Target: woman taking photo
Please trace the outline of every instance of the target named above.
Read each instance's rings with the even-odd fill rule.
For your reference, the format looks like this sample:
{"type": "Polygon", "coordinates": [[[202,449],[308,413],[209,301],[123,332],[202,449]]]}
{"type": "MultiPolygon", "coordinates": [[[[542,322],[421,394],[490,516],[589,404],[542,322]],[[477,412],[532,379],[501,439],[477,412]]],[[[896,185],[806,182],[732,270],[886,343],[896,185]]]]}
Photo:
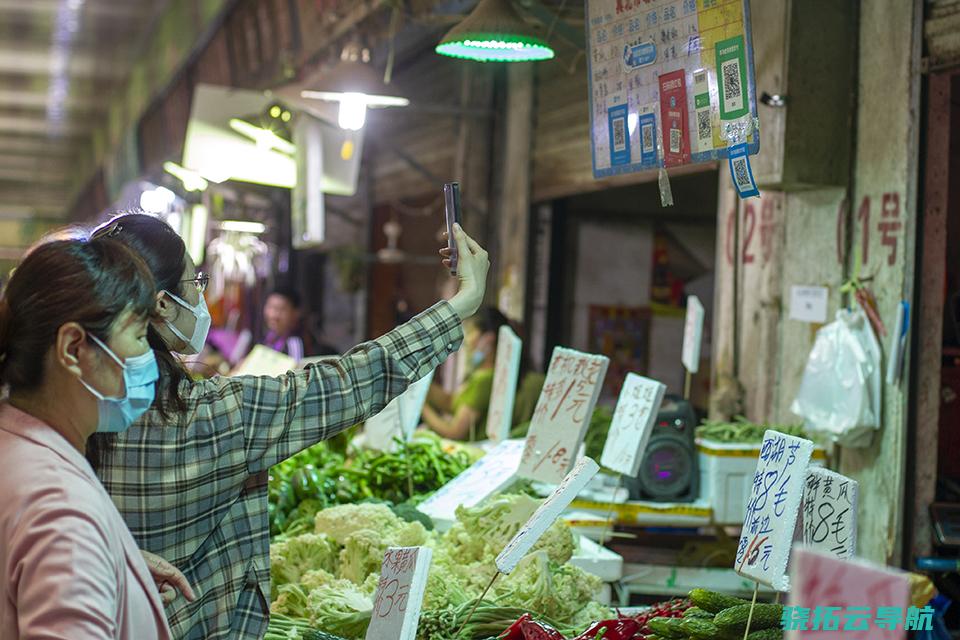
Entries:
{"type": "Polygon", "coordinates": [[[173,353],[194,354],[202,349],[211,320],[202,294],[207,278],[198,273],[182,241],[167,224],[153,217],[133,214],[117,217],[93,235],[108,234],[125,243],[143,258],[157,282],[156,314],[146,334],[160,367],[157,398],[151,410],[125,432],[100,445],[94,456],[101,479],[141,547],[168,560],[182,570],[198,594],[196,603],[177,599],[166,608],[174,637],[201,640],[262,638],[268,621],[268,596],[270,592],[267,472],[271,466],[376,414],[413,382],[427,374],[459,348],[463,336],[462,321],[476,311],[482,300],[489,263],[485,252],[457,226],[459,292],[449,301],[442,301],[380,338],[360,345],[345,354],[278,377],[223,377],[191,382],[173,353]]]}
{"type": "Polygon", "coordinates": [[[0,405],[0,598],[0,638],[7,640],[38,638],[70,640],[149,640],[170,638],[161,602],[145,561],[117,511],[84,456],[87,440],[95,432],[121,432],[151,406],[158,371],[147,341],[147,321],[155,305],[153,280],[143,263],[120,243],[104,238],[87,242],[63,240],[40,245],[18,266],[0,299],[0,383],[10,394],[0,405]]]}

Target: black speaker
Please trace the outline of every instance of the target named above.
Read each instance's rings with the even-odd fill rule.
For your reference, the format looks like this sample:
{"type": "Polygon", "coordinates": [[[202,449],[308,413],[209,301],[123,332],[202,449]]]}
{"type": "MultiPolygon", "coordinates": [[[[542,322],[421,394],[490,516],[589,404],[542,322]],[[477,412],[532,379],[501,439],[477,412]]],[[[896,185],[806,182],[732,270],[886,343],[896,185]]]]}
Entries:
{"type": "Polygon", "coordinates": [[[651,434],[637,477],[627,479],[626,483],[631,499],[659,502],[692,502],[699,497],[699,481],[698,458],[695,443],[696,412],[689,402],[676,396],[665,396],[651,434]]]}

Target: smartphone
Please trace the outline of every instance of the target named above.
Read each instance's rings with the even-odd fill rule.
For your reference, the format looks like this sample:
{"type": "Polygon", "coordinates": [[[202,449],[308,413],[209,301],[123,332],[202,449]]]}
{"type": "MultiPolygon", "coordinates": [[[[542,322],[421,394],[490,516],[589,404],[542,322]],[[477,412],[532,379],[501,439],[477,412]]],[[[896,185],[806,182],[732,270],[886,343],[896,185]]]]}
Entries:
{"type": "Polygon", "coordinates": [[[451,275],[457,275],[458,259],[458,254],[456,241],[454,235],[454,224],[462,224],[461,213],[460,190],[459,183],[454,182],[445,184],[443,189],[444,193],[445,205],[446,224],[448,236],[448,247],[450,250],[450,269],[451,275]]]}

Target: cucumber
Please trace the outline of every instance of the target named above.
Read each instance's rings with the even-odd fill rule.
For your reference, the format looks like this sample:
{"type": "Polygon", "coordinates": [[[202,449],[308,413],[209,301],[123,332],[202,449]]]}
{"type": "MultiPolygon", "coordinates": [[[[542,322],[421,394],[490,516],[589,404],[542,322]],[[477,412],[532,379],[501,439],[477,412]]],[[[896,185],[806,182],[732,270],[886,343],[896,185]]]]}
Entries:
{"type": "Polygon", "coordinates": [[[703,618],[708,619],[712,621],[715,614],[704,610],[696,606],[692,606],[683,613],[683,618],[703,618]]]}
{"type": "MultiPolygon", "coordinates": [[[[726,609],[717,614],[714,621],[721,631],[742,633],[746,629],[751,607],[750,603],[726,609]]],[[[778,604],[755,604],[750,625],[751,629],[763,630],[781,626],[783,611],[783,606],[778,604]]]]}
{"type": "Polygon", "coordinates": [[[726,609],[740,605],[746,604],[750,604],[748,601],[704,589],[697,588],[690,591],[689,596],[690,600],[699,608],[712,613],[718,613],[726,609]]]}
{"type": "Polygon", "coordinates": [[[301,640],[344,640],[343,638],[324,632],[316,630],[309,630],[301,632],[301,640]]]}
{"type": "Polygon", "coordinates": [[[683,621],[681,618],[671,618],[660,617],[647,620],[647,626],[658,635],[673,640],[681,640],[687,637],[685,632],[680,627],[683,621]]]}
{"type": "Polygon", "coordinates": [[[747,640],[782,640],[783,636],[783,631],[779,628],[770,628],[753,632],[752,632],[747,636],[747,640]]]}
{"type": "Polygon", "coordinates": [[[719,629],[712,619],[708,619],[700,617],[689,617],[682,619],[680,629],[690,637],[696,640],[713,640],[719,636],[719,629]]]}

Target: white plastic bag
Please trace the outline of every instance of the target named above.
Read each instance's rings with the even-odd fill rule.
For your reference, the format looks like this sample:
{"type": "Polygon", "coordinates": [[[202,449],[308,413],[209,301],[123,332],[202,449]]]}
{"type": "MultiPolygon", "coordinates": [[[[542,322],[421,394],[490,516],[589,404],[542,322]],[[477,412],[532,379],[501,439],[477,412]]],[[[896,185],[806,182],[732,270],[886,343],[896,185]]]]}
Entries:
{"type": "Polygon", "coordinates": [[[880,426],[882,381],[880,347],[864,311],[858,307],[853,310],[837,311],[836,320],[819,330],[807,363],[797,396],[790,410],[803,418],[805,429],[812,434],[821,434],[838,444],[850,447],[868,447],[873,435],[880,426]]]}

